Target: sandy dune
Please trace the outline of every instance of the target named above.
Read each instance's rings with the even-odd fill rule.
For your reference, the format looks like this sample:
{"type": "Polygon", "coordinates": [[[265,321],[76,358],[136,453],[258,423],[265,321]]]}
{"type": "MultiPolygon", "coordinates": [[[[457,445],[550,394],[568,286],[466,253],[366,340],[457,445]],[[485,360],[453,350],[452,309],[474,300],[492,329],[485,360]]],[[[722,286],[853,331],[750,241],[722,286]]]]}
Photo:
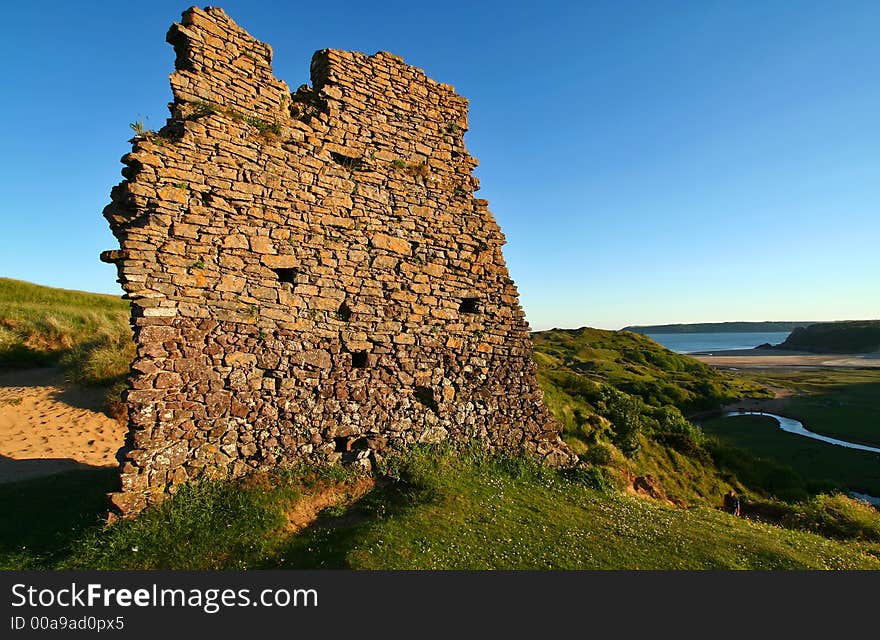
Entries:
{"type": "Polygon", "coordinates": [[[12,482],[88,466],[117,466],[115,455],[124,442],[126,427],[101,412],[104,391],[100,389],[85,389],[66,384],[62,373],[55,369],[44,368],[0,373],[0,482],[12,482]]]}

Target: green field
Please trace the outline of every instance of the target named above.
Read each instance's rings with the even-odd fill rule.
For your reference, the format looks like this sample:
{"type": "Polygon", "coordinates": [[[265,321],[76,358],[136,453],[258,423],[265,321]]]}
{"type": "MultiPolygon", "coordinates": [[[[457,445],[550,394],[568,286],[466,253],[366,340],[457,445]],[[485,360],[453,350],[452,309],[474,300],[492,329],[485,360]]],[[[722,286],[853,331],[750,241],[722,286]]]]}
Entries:
{"type": "MultiPolygon", "coordinates": [[[[173,568],[177,569],[254,568],[664,568],[880,568],[880,512],[841,495],[814,495],[846,486],[880,496],[877,459],[787,434],[762,423],[709,421],[705,434],[684,419],[684,412],[715,408],[742,395],[769,397],[765,384],[790,385],[804,393],[792,400],[809,404],[821,398],[844,405],[816,404],[814,417],[835,416],[849,437],[863,437],[870,423],[872,389],[880,380],[870,372],[774,374],[735,377],[667,350],[642,335],[586,329],[535,333],[537,371],[549,408],[564,423],[564,437],[586,464],[576,472],[553,471],[528,460],[488,455],[473,448],[455,452],[442,446],[393,455],[375,475],[376,488],[354,504],[344,502],[324,510],[316,522],[300,533],[292,533],[287,518],[317,491],[338,490],[357,475],[352,469],[282,469],[265,476],[197,483],[134,518],[105,527],[106,493],[118,488],[116,470],[83,470],[0,487],[0,568],[173,568]],[[766,522],[734,518],[717,510],[723,494],[733,487],[766,522]],[[655,500],[630,496],[638,478],[651,485],[655,500]]],[[[0,279],[0,368],[60,364],[74,382],[120,387],[133,351],[126,302],[113,297],[56,290],[0,279]]]]}
{"type": "Polygon", "coordinates": [[[750,378],[765,384],[791,389],[797,392],[787,402],[785,413],[802,421],[810,431],[852,442],[880,447],[880,369],[822,369],[799,371],[771,371],[758,374],[746,373],[750,378]]]}
{"type": "MultiPolygon", "coordinates": [[[[285,514],[308,487],[341,479],[326,476],[313,478],[305,485],[296,475],[277,476],[268,487],[218,481],[190,488],[136,518],[103,529],[95,523],[101,514],[100,497],[111,479],[94,471],[0,488],[0,501],[17,510],[16,524],[6,523],[0,530],[0,564],[7,568],[136,568],[217,569],[234,568],[475,569],[794,569],[880,569],[880,544],[875,541],[843,541],[738,518],[708,507],[681,509],[596,488],[597,477],[556,472],[525,461],[470,452],[454,455],[442,448],[424,448],[390,464],[373,492],[349,507],[327,509],[312,526],[297,534],[285,533],[285,514]]],[[[872,536],[880,536],[880,514],[861,516],[874,519],[872,536]]]]}
{"type": "MultiPolygon", "coordinates": [[[[745,450],[757,458],[762,459],[762,464],[749,463],[753,469],[774,469],[771,481],[777,495],[785,498],[805,486],[815,491],[826,490],[842,485],[849,489],[874,495],[880,495],[880,454],[844,448],[782,431],[774,419],[762,416],[716,417],[703,422],[702,427],[706,434],[719,438],[722,442],[745,450]]],[[[726,463],[744,482],[748,482],[750,476],[732,459],[728,460],[722,456],[721,463],[726,463]]]]}

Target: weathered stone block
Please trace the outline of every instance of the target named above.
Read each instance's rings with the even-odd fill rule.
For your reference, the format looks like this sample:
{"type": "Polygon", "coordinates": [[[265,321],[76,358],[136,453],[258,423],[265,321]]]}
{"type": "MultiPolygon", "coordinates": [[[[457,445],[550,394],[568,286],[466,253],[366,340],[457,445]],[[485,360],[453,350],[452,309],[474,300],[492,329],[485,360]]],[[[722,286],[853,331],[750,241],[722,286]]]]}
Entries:
{"type": "Polygon", "coordinates": [[[386,250],[403,255],[408,255],[411,251],[411,244],[406,240],[385,234],[378,233],[373,235],[370,242],[373,247],[386,250]]]}

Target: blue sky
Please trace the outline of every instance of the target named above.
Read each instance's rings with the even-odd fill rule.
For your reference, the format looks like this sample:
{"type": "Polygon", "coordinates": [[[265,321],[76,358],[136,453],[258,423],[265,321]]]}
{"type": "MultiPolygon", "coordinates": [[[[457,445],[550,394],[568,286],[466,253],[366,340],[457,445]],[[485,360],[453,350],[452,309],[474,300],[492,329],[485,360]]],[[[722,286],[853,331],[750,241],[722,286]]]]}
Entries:
{"type": "MultiPolygon", "coordinates": [[[[249,1],[220,3],[239,24],[275,48],[275,74],[293,88],[308,81],[310,55],[320,47],[394,52],[440,81],[451,84],[472,103],[467,147],[480,161],[481,191],[509,239],[504,252],[531,325],[536,328],[737,320],[880,318],[880,3],[795,1],[593,2],[294,3],[249,1]]],[[[118,293],[114,267],[98,262],[99,251],[117,246],[101,214],[112,186],[121,180],[119,158],[129,150],[129,122],[142,118],[150,128],[160,128],[167,116],[174,53],[163,37],[187,3],[159,2],[18,3],[5,7],[0,48],[6,90],[0,105],[0,190],[0,275],[68,288],[118,293]]]]}

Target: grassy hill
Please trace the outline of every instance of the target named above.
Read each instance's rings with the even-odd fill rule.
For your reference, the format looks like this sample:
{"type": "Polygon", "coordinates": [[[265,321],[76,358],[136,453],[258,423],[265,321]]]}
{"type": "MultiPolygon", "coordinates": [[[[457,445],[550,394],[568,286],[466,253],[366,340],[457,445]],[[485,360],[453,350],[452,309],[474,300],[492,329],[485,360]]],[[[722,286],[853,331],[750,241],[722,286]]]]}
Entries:
{"type": "Polygon", "coordinates": [[[863,321],[848,321],[819,323],[795,329],[784,342],[776,346],[777,349],[795,350],[822,353],[869,353],[880,350],[880,320],[867,320],[863,321]]]}
{"type": "Polygon", "coordinates": [[[0,278],[0,368],[18,368],[40,366],[63,366],[72,380],[79,383],[105,386],[111,390],[108,396],[112,401],[119,395],[121,382],[127,374],[134,352],[129,323],[129,304],[122,297],[52,288],[6,278],[0,278]]]}
{"type": "MultiPolygon", "coordinates": [[[[549,407],[564,422],[565,437],[586,463],[576,471],[555,471],[529,460],[486,454],[476,446],[453,452],[449,446],[422,447],[392,456],[366,481],[351,469],[282,469],[268,475],[196,483],[133,519],[104,526],[105,493],[116,488],[115,470],[87,470],[0,486],[0,508],[17,516],[0,520],[0,568],[166,568],[189,569],[244,568],[658,568],[880,568],[880,512],[842,496],[810,496],[803,480],[779,462],[757,458],[699,430],[683,417],[742,395],[762,396],[768,393],[759,383],[729,376],[634,333],[582,329],[535,334],[539,377],[549,407]],[[717,510],[721,495],[734,487],[768,518],[786,527],[730,516],[717,510]],[[301,530],[292,524],[304,511],[321,508],[318,518],[301,530]],[[363,498],[355,498],[349,488],[365,481],[375,485],[363,498]]],[[[125,302],[108,296],[61,291],[0,279],[0,321],[4,366],[61,363],[75,380],[107,385],[126,371],[131,349],[125,302]]]]}
{"type": "Polygon", "coordinates": [[[703,423],[704,429],[696,428],[683,416],[716,408],[742,396],[762,398],[772,395],[764,385],[797,386],[797,395],[790,400],[796,415],[806,419],[813,430],[869,443],[876,441],[877,376],[871,372],[829,372],[765,373],[733,376],[668,350],[641,334],[586,329],[556,330],[534,334],[540,381],[549,409],[564,423],[564,439],[585,460],[605,470],[621,487],[637,476],[650,476],[658,491],[676,503],[714,505],[731,488],[755,503],[807,501],[817,493],[850,489],[878,495],[880,483],[874,455],[827,445],[781,432],[770,423],[754,426],[745,418],[718,418],[703,423]]]}
{"type": "Polygon", "coordinates": [[[697,447],[700,436],[685,418],[685,414],[714,409],[741,396],[766,397],[772,394],[760,384],[727,375],[690,357],[674,353],[645,336],[634,333],[583,328],[574,330],[551,330],[533,334],[539,381],[544,392],[547,405],[564,426],[566,439],[578,454],[586,454],[589,446],[608,441],[625,453],[634,453],[644,446],[644,436],[684,451],[691,451],[697,447]]]}
{"type": "Polygon", "coordinates": [[[760,397],[769,394],[761,385],[723,373],[693,358],[673,352],[645,336],[635,333],[585,328],[571,330],[556,329],[532,334],[538,363],[545,378],[564,384],[568,373],[573,373],[585,379],[609,385],[627,393],[640,396],[646,403],[657,406],[672,405],[684,412],[689,412],[710,409],[745,395],[760,397]]]}

